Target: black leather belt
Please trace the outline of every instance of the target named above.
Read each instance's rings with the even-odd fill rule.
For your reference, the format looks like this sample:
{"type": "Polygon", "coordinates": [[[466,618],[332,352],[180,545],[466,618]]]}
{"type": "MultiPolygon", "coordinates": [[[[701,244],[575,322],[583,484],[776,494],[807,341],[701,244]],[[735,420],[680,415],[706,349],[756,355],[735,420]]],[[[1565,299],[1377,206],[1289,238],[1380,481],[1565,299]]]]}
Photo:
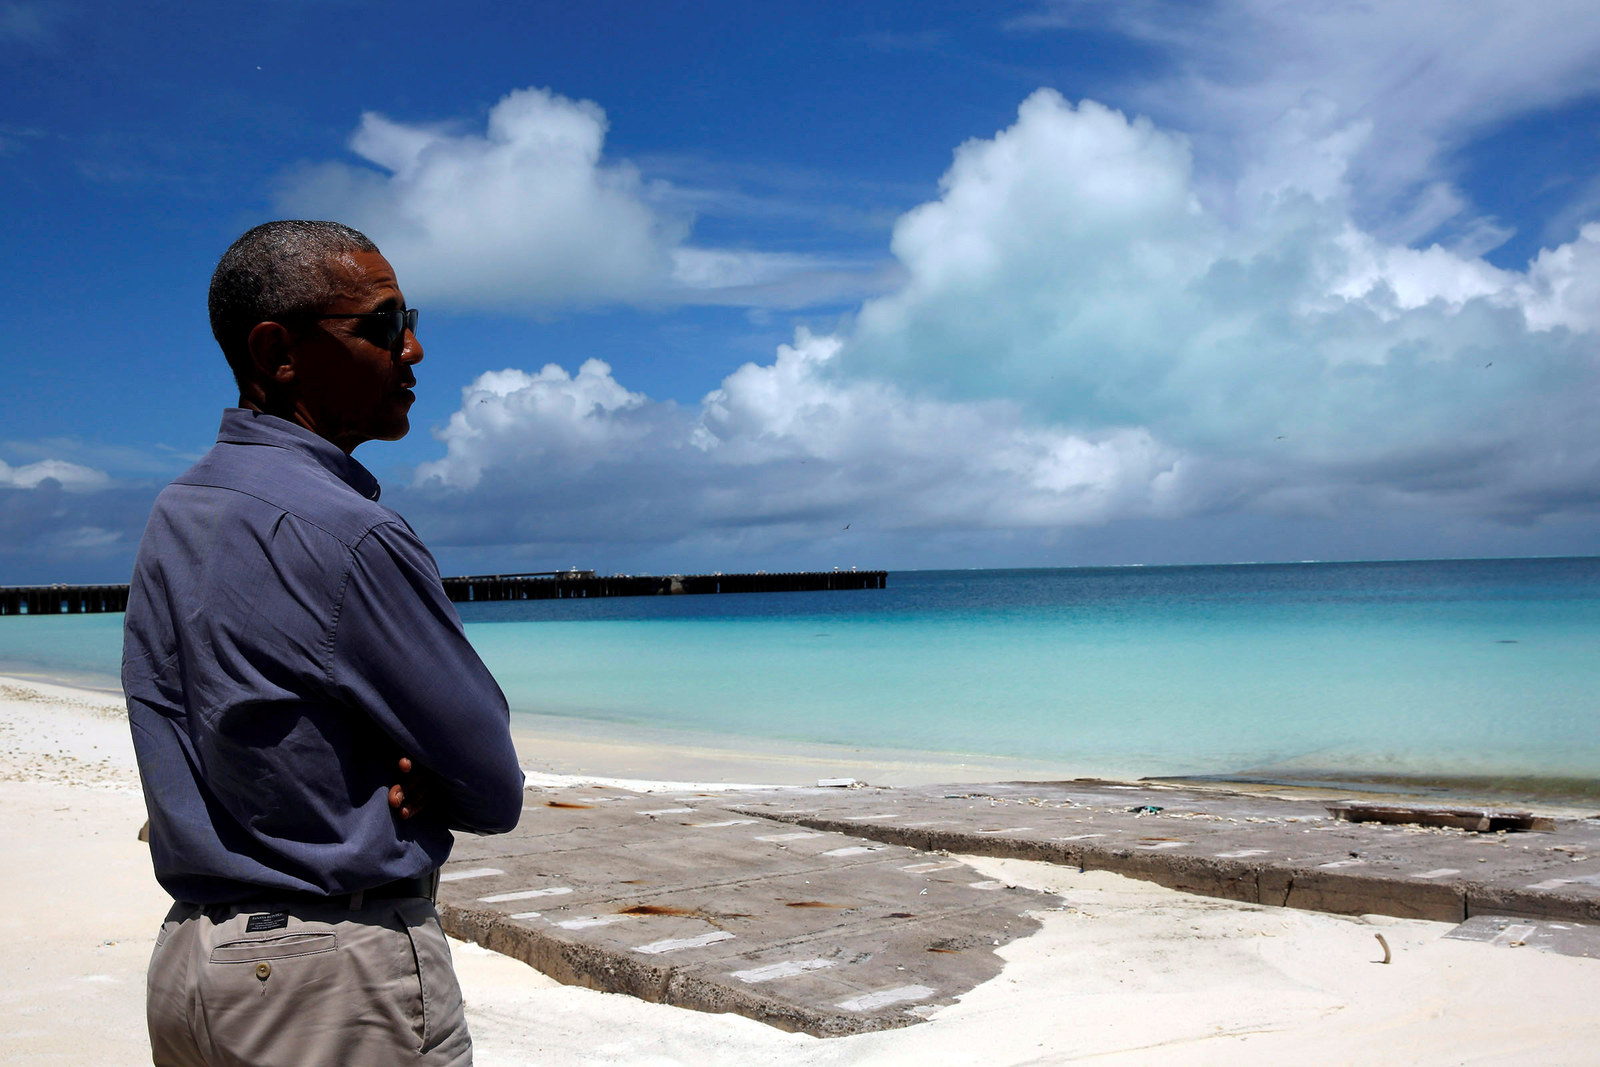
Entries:
{"type": "Polygon", "coordinates": [[[391,881],[359,891],[325,896],[301,891],[265,891],[239,901],[238,904],[303,903],[326,905],[357,910],[367,901],[378,899],[423,898],[436,901],[439,873],[437,869],[424,875],[391,881]]]}
{"type": "Polygon", "coordinates": [[[427,874],[405,879],[399,879],[354,893],[339,895],[329,899],[335,901],[348,901],[352,908],[360,906],[360,897],[368,900],[421,897],[432,901],[436,899],[439,875],[439,871],[435,870],[427,874]]]}

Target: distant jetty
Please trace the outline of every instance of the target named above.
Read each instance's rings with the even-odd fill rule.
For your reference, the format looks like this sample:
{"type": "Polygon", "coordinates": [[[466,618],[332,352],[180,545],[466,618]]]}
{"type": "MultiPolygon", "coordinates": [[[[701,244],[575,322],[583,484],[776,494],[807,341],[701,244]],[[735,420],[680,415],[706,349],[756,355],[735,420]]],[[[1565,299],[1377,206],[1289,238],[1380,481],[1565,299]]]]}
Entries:
{"type": "MultiPolygon", "coordinates": [[[[451,601],[466,602],[694,594],[755,593],[883,589],[887,584],[886,570],[683,575],[621,575],[597,576],[592,569],[451,577],[441,579],[451,601]]],[[[122,585],[49,585],[0,587],[0,616],[125,612],[129,587],[122,585]]]]}
{"type": "Polygon", "coordinates": [[[886,588],[887,571],[843,571],[650,576],[646,575],[596,576],[593,571],[568,571],[458,577],[441,580],[448,596],[455,602],[699,594],[858,590],[886,588]]]}
{"type": "Polygon", "coordinates": [[[0,615],[29,615],[122,612],[126,610],[129,588],[127,584],[114,585],[59,585],[0,587],[0,615]]]}

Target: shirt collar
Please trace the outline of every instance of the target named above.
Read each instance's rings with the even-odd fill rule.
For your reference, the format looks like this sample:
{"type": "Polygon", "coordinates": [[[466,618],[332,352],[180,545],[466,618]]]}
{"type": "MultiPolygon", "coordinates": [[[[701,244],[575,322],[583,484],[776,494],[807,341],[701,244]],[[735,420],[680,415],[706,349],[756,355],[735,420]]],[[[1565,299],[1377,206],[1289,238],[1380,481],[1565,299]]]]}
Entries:
{"type": "Polygon", "coordinates": [[[217,439],[219,443],[274,446],[304,453],[363,496],[376,502],[382,489],[375,477],[359,462],[329,441],[296,424],[275,416],[244,408],[227,408],[224,412],[217,439]]]}

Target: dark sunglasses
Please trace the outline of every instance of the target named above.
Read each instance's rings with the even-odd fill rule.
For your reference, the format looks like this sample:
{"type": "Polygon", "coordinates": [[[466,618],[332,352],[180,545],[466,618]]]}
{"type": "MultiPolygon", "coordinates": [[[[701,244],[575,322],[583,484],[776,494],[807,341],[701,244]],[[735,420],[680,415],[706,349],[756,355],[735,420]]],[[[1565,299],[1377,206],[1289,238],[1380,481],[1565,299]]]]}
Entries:
{"type": "Polygon", "coordinates": [[[378,312],[318,315],[314,317],[314,321],[333,319],[358,319],[371,321],[377,329],[370,334],[370,339],[397,356],[403,351],[405,334],[408,330],[414,333],[418,319],[418,308],[405,308],[378,312]]]}

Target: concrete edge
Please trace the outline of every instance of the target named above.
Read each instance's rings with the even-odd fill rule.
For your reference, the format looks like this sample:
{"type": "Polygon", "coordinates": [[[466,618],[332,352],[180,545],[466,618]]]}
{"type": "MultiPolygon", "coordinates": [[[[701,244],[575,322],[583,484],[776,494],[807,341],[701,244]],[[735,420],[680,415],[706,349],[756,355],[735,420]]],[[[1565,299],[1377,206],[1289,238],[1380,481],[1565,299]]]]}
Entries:
{"type": "Polygon", "coordinates": [[[865,1013],[855,1016],[810,1010],[708,980],[685,969],[655,965],[618,951],[599,947],[512,921],[500,912],[441,903],[436,906],[445,933],[525,963],[558,982],[709,1013],[735,1013],[784,1030],[825,1038],[898,1028],[920,1020],[903,1012],[865,1013]]]}
{"type": "Polygon", "coordinates": [[[1489,886],[1474,882],[1434,883],[1365,872],[1360,873],[1110,847],[1084,842],[1052,842],[985,835],[956,830],[923,828],[728,806],[731,811],[918,849],[1041,861],[1088,870],[1103,870],[1189,893],[1250,903],[1340,914],[1373,914],[1459,923],[1478,914],[1590,922],[1600,920],[1600,901],[1556,890],[1534,890],[1489,886]]]}

